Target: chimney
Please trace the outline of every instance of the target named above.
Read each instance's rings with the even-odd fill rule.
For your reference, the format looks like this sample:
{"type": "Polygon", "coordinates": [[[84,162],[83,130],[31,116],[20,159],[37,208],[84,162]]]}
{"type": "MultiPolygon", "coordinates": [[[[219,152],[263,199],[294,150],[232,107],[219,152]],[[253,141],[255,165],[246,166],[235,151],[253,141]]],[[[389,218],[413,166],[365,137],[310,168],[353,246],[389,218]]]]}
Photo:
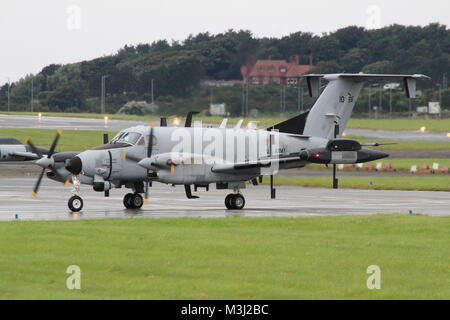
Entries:
{"type": "Polygon", "coordinates": [[[289,62],[293,64],[299,65],[300,63],[300,59],[299,55],[295,55],[290,57],[290,61],[289,62]]]}

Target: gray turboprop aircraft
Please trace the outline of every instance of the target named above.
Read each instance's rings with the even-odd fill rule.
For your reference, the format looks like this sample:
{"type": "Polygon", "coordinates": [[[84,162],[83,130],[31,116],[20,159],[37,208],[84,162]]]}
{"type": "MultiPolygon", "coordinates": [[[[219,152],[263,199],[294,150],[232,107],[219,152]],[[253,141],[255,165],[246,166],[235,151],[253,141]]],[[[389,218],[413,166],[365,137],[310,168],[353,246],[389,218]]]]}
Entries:
{"type": "MultiPolygon", "coordinates": [[[[14,138],[6,137],[0,137],[0,162],[11,161],[25,161],[36,160],[40,158],[39,154],[34,153],[30,147],[30,146],[22,144],[20,141],[14,138]]],[[[42,154],[48,154],[50,150],[46,149],[37,147],[36,149],[42,154]]]]}
{"type": "Polygon", "coordinates": [[[199,198],[192,194],[191,185],[196,189],[200,187],[208,189],[210,184],[216,183],[216,189],[230,189],[234,191],[225,197],[225,206],[229,209],[242,209],[245,205],[245,199],[240,190],[245,188],[247,180],[257,184],[263,175],[270,175],[272,188],[272,177],[279,169],[300,168],[310,163],[332,164],[336,173],[336,164],[363,163],[387,157],[386,153],[364,148],[362,146],[378,146],[379,144],[364,144],[341,137],[365,80],[403,79],[407,97],[414,98],[416,93],[416,80],[429,78],[423,75],[384,75],[362,74],[337,74],[319,75],[315,74],[306,76],[310,95],[318,98],[310,111],[278,124],[265,130],[240,129],[241,121],[233,128],[226,128],[226,119],[219,128],[204,128],[191,122],[194,112],[189,112],[184,128],[167,126],[166,120],[162,119],[160,127],[140,126],[124,129],[110,141],[105,136],[103,145],[77,154],[73,153],[53,154],[59,137],[58,133],[47,156],[43,156],[29,141],[30,148],[42,158],[36,162],[43,169],[32,193],[37,194],[45,170],[51,170],[46,175],[51,179],[62,182],[71,179],[74,186],[75,195],[70,198],[68,204],[70,209],[75,212],[83,208],[83,200],[78,194],[80,184],[92,185],[95,191],[104,192],[107,197],[111,189],[125,187],[134,191],[125,195],[123,202],[126,208],[137,209],[142,207],[144,200],[141,194],[148,198],[148,190],[153,182],[157,182],[175,185],[184,185],[186,194],[189,199],[199,198]],[[321,79],[329,82],[319,97],[321,79]]]}

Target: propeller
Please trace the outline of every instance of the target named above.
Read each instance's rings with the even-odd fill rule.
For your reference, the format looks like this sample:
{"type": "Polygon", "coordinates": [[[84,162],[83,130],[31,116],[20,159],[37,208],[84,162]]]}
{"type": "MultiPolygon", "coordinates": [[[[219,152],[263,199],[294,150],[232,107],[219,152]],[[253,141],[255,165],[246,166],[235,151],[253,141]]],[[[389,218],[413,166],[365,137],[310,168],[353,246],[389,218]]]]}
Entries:
{"type": "Polygon", "coordinates": [[[390,145],[394,145],[398,143],[364,143],[366,144],[361,144],[361,146],[377,147],[382,146],[390,145]]]}
{"type": "MultiPolygon", "coordinates": [[[[152,154],[153,142],[153,127],[150,127],[149,139],[147,149],[147,158],[150,158],[152,154]]],[[[144,195],[145,201],[148,201],[148,197],[149,185],[150,182],[148,176],[149,178],[150,171],[151,170],[147,169],[145,185],[145,197],[144,195]]]]}
{"type": "MultiPolygon", "coordinates": [[[[28,144],[33,152],[41,158],[35,163],[43,168],[39,176],[32,193],[33,196],[37,196],[41,182],[46,169],[54,170],[54,161],[52,157],[55,151],[59,139],[62,134],[62,130],[57,130],[56,135],[54,139],[47,155],[45,156],[40,153],[39,149],[35,147],[35,146],[31,141],[31,139],[27,138],[25,140],[26,144],[28,144]]],[[[58,174],[56,170],[53,173],[58,174]]]]}

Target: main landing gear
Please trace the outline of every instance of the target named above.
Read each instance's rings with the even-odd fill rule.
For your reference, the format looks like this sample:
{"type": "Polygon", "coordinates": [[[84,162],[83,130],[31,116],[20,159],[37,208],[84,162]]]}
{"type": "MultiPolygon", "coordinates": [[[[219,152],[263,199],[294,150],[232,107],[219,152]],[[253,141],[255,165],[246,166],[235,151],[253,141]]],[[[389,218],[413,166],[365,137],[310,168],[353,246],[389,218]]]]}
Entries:
{"type": "Polygon", "coordinates": [[[123,201],[124,206],[128,209],[138,209],[142,207],[144,203],[143,197],[140,194],[136,193],[129,193],[124,196],[123,201]]]}
{"type": "Polygon", "coordinates": [[[245,199],[243,195],[239,193],[234,193],[236,194],[228,194],[225,199],[225,205],[227,208],[228,209],[233,210],[231,209],[238,210],[243,209],[245,205],[245,199]]]}

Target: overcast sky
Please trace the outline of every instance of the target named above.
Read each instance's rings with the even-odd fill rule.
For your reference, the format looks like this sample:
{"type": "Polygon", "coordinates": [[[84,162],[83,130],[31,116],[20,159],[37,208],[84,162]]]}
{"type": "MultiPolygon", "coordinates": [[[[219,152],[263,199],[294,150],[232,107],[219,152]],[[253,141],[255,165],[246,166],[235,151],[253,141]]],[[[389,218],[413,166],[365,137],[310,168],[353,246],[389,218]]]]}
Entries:
{"type": "Polygon", "coordinates": [[[355,25],[376,28],[395,23],[409,25],[425,25],[431,22],[437,22],[448,25],[450,21],[450,0],[340,0],[303,1],[299,0],[161,0],[17,0],[2,0],[0,4],[0,20],[1,40],[0,55],[0,84],[7,82],[7,77],[14,81],[30,73],[37,73],[45,66],[52,63],[71,63],[114,53],[126,44],[148,43],[159,39],[182,40],[190,34],[208,31],[212,33],[219,33],[231,28],[251,30],[257,37],[270,36],[278,37],[299,31],[308,31],[318,34],[331,31],[350,25],[355,25]]]}

